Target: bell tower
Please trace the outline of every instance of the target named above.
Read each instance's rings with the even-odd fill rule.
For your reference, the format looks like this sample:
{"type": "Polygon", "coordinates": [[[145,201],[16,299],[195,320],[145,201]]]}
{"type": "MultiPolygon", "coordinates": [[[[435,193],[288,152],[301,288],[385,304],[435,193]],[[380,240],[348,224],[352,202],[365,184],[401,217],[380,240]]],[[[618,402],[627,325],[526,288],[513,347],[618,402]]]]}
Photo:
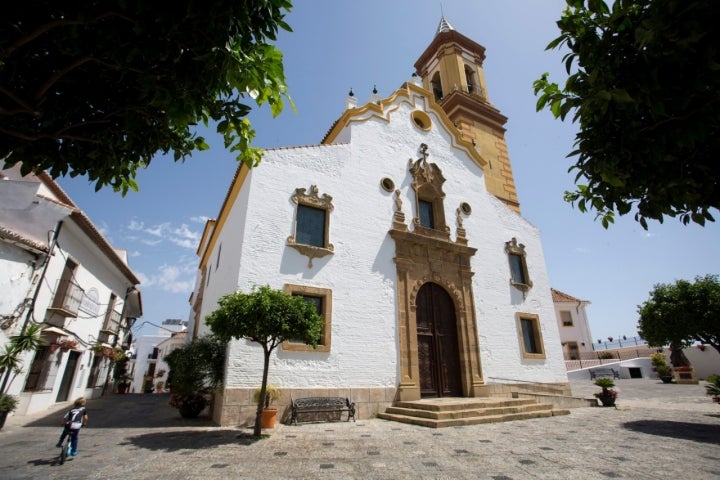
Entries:
{"type": "Polygon", "coordinates": [[[462,133],[462,137],[476,145],[481,155],[488,162],[483,171],[487,190],[520,214],[519,204],[505,138],[505,124],[508,120],[489,101],[483,69],[483,62],[485,58],[485,48],[457,32],[443,16],[433,40],[414,65],[417,73],[422,79],[424,88],[432,92],[435,100],[462,133]]]}

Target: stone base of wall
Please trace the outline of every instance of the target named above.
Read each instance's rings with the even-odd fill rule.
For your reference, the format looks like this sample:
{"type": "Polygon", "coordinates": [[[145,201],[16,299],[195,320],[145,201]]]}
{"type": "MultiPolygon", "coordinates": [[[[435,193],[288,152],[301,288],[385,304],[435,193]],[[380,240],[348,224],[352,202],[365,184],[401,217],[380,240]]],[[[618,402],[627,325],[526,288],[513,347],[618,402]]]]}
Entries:
{"type": "MultiPolygon", "coordinates": [[[[279,409],[278,420],[283,423],[288,423],[291,416],[291,398],[298,398],[316,396],[327,396],[346,397],[356,404],[356,419],[363,419],[372,418],[393,404],[397,389],[396,387],[386,387],[368,388],[358,387],[356,388],[279,388],[279,398],[271,405],[279,409]]],[[[216,395],[212,418],[214,422],[221,426],[239,426],[248,427],[254,425],[257,406],[253,401],[255,388],[227,388],[216,395]]]]}
{"type": "Polygon", "coordinates": [[[483,397],[515,397],[519,394],[535,394],[546,395],[571,396],[571,388],[569,382],[549,383],[524,383],[487,384],[477,387],[478,391],[478,396],[483,397]]]}
{"type": "MultiPolygon", "coordinates": [[[[397,387],[381,387],[371,388],[357,387],[355,388],[279,388],[279,398],[271,405],[279,409],[278,420],[282,423],[288,423],[291,416],[291,398],[297,398],[317,396],[329,396],[346,397],[356,404],[356,419],[373,418],[388,407],[393,405],[397,392],[397,387]]],[[[254,388],[227,388],[216,395],[212,415],[213,421],[221,426],[237,426],[248,427],[253,426],[258,405],[253,402],[254,388]]],[[[487,384],[480,387],[480,397],[504,397],[515,398],[533,396],[541,403],[557,403],[558,398],[571,397],[570,383],[528,383],[506,384],[487,384]]]]}

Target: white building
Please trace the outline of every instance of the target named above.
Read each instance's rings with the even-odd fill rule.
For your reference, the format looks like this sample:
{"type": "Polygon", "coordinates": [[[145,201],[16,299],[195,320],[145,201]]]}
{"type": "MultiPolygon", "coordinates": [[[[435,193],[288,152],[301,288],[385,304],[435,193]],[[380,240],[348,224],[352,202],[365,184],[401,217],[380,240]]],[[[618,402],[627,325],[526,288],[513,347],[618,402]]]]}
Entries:
{"type": "Polygon", "coordinates": [[[155,384],[159,381],[166,382],[169,367],[163,360],[164,356],[185,343],[187,326],[188,322],[177,319],[166,319],[159,328],[156,335],[144,335],[136,337],[130,349],[133,353],[128,366],[128,372],[132,378],[132,382],[128,391],[132,393],[150,393],[154,388],[155,384]],[[148,387],[146,378],[151,378],[152,390],[148,387]]]}
{"type": "Polygon", "coordinates": [[[593,340],[585,307],[591,303],[586,300],[582,300],[555,289],[551,290],[561,342],[565,356],[569,360],[580,360],[582,352],[593,352],[593,340]]]}
{"type": "MultiPolygon", "coordinates": [[[[290,396],[327,395],[349,396],[358,406],[358,416],[368,418],[397,401],[434,397],[476,397],[505,394],[512,390],[569,389],[539,231],[521,215],[504,137],[506,119],[489,101],[482,67],[484,48],[456,31],[443,19],[434,40],[415,64],[419,77],[384,98],[359,106],[352,95],[347,101],[347,108],[319,145],[267,150],[261,165],[254,169],[239,167],[216,219],[208,222],[198,249],[200,258],[197,284],[191,299],[193,337],[209,331],[202,319],[216,308],[219,297],[237,290],[248,292],[256,285],[266,285],[313,300],[326,321],[318,349],[287,341],[272,356],[269,381],[280,387],[285,403],[290,396]]],[[[223,425],[244,423],[253,416],[252,391],[260,384],[263,356],[259,345],[237,340],[229,345],[224,390],[214,408],[215,421],[223,425]]]]}
{"type": "Polygon", "coordinates": [[[29,323],[42,323],[44,344],[36,351],[25,354],[21,375],[5,375],[1,377],[3,391],[19,396],[20,402],[16,414],[33,413],[80,396],[91,398],[100,395],[108,377],[110,361],[102,355],[95,355],[91,346],[127,346],[129,329],[133,320],[142,314],[140,294],[136,287],[140,282],[128,265],[125,252],[112,247],[88,218],[57,184],[45,173],[22,177],[17,168],[0,171],[0,316],[1,320],[0,347],[29,323]]]}

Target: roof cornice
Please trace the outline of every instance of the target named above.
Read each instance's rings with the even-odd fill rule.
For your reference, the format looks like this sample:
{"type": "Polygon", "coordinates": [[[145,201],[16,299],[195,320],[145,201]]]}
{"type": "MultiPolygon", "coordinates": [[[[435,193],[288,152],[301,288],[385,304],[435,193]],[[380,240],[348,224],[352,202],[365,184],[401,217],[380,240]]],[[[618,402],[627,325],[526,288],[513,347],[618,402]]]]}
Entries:
{"type": "Polygon", "coordinates": [[[65,205],[72,208],[72,212],[70,217],[80,228],[98,247],[106,256],[122,273],[133,285],[137,285],[141,283],[135,274],[105,238],[97,229],[89,218],[85,214],[72,200],[60,186],[45,171],[41,171],[36,175],[46,187],[65,205]]]}

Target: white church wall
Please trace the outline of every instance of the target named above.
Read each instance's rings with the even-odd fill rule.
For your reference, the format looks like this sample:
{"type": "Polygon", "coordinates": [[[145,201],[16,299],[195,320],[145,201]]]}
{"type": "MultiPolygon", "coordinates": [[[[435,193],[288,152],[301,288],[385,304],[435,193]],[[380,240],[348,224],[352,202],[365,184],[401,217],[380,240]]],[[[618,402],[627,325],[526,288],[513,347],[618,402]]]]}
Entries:
{"type": "MultiPolygon", "coordinates": [[[[239,289],[238,273],[246,251],[246,243],[244,239],[246,228],[254,228],[254,225],[247,225],[246,220],[249,201],[248,196],[251,190],[252,173],[250,173],[231,208],[230,214],[226,217],[223,225],[218,230],[219,234],[208,256],[209,279],[206,273],[201,312],[201,322],[198,337],[211,332],[204,322],[204,318],[217,308],[219,299],[223,296],[234,292],[239,289]],[[218,264],[218,253],[220,260],[218,264]]],[[[264,167],[264,162],[260,165],[259,170],[264,167]]]]}
{"type": "MultiPolygon", "coordinates": [[[[393,261],[395,245],[389,237],[395,198],[379,186],[381,178],[390,177],[400,191],[407,224],[412,222],[414,201],[407,161],[418,159],[420,143],[429,145],[430,163],[437,163],[447,181],[443,189],[446,221],[455,239],[456,230],[455,209],[464,201],[473,207],[472,215],[463,217],[470,247],[479,249],[472,261],[474,290],[483,372],[491,382],[519,381],[563,382],[567,380],[538,230],[486,192],[481,170],[462,150],[448,148],[450,137],[432,111],[433,129],[424,132],[411,123],[411,101],[401,101],[390,115],[391,121],[375,118],[354,124],[339,136],[352,142],[347,144],[268,150],[261,166],[252,172],[243,193],[248,202],[237,201],[222,234],[240,234],[243,225],[248,225],[242,237],[242,252],[237,287],[246,292],[254,285],[268,284],[277,289],[287,283],[332,289],[332,347],[330,352],[288,352],[279,350],[272,360],[270,381],[286,387],[338,386],[397,386],[398,380],[396,272],[393,261]],[[308,259],[286,245],[287,237],[293,233],[295,206],[291,199],[296,188],[309,188],[316,184],[320,195],[332,195],[334,209],[330,216],[330,238],[335,254],[313,260],[313,268],[307,269],[308,259]],[[515,315],[519,312],[539,315],[546,356],[545,360],[522,360],[515,315]],[[528,269],[534,285],[525,297],[511,285],[505,243],[514,237],[526,246],[528,269]]],[[[253,387],[259,384],[262,367],[262,351],[242,340],[231,345],[226,387],[253,387]]]]}

